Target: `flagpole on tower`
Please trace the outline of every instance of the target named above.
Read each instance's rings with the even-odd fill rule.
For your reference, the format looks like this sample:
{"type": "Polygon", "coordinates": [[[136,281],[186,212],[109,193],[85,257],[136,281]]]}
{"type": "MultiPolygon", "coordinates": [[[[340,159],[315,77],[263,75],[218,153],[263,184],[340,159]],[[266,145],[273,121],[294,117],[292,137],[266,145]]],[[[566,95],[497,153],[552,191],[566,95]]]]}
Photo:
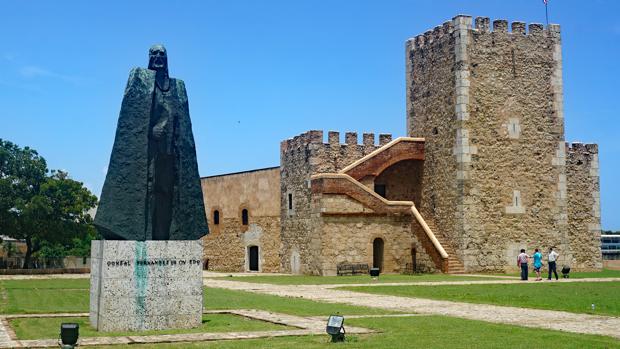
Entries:
{"type": "Polygon", "coordinates": [[[546,20],[547,28],[549,25],[548,8],[548,0],[543,0],[544,4],[545,4],[545,8],[546,20]]]}

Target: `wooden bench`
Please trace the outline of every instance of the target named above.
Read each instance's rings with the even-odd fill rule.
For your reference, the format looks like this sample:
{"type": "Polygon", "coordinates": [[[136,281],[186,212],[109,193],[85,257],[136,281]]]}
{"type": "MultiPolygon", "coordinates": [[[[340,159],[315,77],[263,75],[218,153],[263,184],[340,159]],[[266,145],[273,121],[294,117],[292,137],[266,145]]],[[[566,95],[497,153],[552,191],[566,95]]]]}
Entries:
{"type": "Polygon", "coordinates": [[[354,275],[360,275],[369,274],[369,268],[368,264],[359,263],[355,264],[347,263],[342,263],[337,265],[337,276],[354,275]]]}

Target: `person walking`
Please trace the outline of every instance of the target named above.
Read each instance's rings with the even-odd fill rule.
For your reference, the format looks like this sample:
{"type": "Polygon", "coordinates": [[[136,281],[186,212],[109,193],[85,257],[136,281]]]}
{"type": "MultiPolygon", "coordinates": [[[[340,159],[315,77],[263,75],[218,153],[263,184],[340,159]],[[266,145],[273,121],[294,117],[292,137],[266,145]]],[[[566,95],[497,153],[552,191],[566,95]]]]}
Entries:
{"type": "Polygon", "coordinates": [[[519,254],[517,258],[517,264],[521,269],[521,280],[523,281],[527,281],[528,279],[528,260],[530,257],[525,253],[525,249],[521,249],[519,254]]]}
{"type": "Polygon", "coordinates": [[[533,253],[534,265],[534,271],[536,272],[537,278],[536,276],[536,281],[542,281],[540,269],[542,268],[542,258],[543,258],[542,254],[537,247],[534,254],[533,253]]]}
{"type": "Polygon", "coordinates": [[[556,263],[557,259],[559,258],[559,254],[551,248],[549,248],[548,261],[548,280],[552,280],[552,272],[554,273],[556,281],[558,280],[558,276],[556,268],[557,268],[556,263]]]}

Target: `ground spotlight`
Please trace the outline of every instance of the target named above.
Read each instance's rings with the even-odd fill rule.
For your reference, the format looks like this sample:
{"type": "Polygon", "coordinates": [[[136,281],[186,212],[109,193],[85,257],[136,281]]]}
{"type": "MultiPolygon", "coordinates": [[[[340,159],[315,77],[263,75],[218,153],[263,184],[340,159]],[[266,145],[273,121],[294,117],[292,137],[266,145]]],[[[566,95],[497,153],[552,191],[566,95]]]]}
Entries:
{"type": "Polygon", "coordinates": [[[327,334],[331,335],[332,339],[331,342],[344,342],[345,338],[345,330],[343,325],[344,323],[344,317],[339,315],[330,315],[327,324],[326,330],[327,334]]]}
{"type": "Polygon", "coordinates": [[[62,323],[60,330],[60,339],[59,343],[61,348],[66,349],[71,349],[76,347],[77,345],[79,334],[79,325],[76,323],[62,323]]]}

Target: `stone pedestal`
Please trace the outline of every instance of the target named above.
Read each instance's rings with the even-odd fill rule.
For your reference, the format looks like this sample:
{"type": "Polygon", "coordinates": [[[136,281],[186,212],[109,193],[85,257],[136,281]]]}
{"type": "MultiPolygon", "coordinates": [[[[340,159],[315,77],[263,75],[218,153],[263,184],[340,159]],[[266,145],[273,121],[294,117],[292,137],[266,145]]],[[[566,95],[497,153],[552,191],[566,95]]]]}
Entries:
{"type": "Polygon", "coordinates": [[[201,240],[181,241],[136,241],[98,240],[91,243],[90,324],[99,331],[133,331],[196,327],[201,324],[203,307],[202,266],[203,247],[201,240]]]}

